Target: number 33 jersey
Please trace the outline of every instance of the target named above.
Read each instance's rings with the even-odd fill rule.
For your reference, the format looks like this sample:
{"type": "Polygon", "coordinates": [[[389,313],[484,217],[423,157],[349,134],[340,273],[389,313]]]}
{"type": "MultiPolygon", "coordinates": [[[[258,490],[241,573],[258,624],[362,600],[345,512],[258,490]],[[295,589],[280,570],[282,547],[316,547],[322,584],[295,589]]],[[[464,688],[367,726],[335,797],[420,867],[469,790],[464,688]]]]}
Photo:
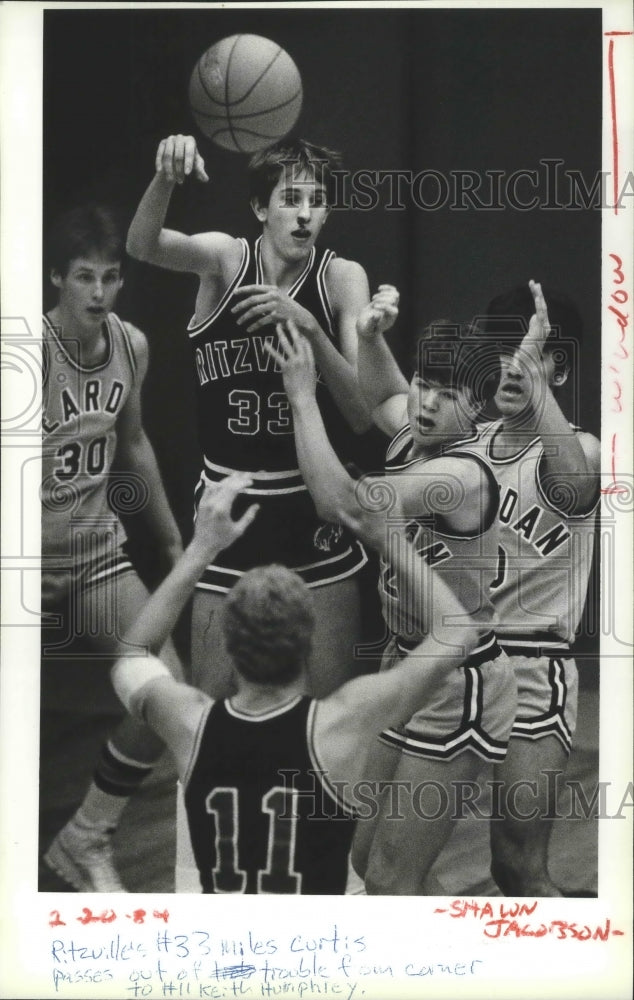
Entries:
{"type": "Polygon", "coordinates": [[[205,893],[244,893],[341,894],[345,891],[349,852],[354,825],[351,813],[340,801],[318,762],[311,737],[317,702],[305,696],[297,696],[289,702],[264,714],[250,715],[233,708],[230,699],[214,702],[202,717],[188,774],[184,775],[185,799],[191,842],[202,885],[205,893]]]}
{"type": "MultiPolygon", "coordinates": [[[[274,360],[267,352],[265,345],[278,346],[278,338],[274,324],[268,324],[250,334],[230,311],[240,299],[233,296],[242,285],[263,284],[260,236],[253,246],[241,237],[242,259],[238,271],[223,297],[211,314],[200,323],[191,322],[187,330],[193,355],[198,403],[198,429],[200,446],[206,459],[226,468],[250,471],[297,472],[297,461],[291,408],[285,393],[282,376],[274,360]]],[[[336,345],[333,316],[326,289],[325,278],[328,265],[335,254],[330,250],[318,251],[313,247],[302,271],[288,293],[295,302],[313,314],[322,328],[336,345]]],[[[316,387],[321,410],[334,406],[329,393],[320,377],[316,387]]]]}
{"type": "Polygon", "coordinates": [[[99,555],[101,547],[122,544],[126,535],[109,503],[109,474],[117,443],[116,425],[137,376],[137,369],[128,331],[120,319],[112,312],[104,322],[106,349],[103,361],[89,368],[76,362],[46,316],[43,324],[42,511],[42,564],[51,569],[80,564],[99,555]]]}

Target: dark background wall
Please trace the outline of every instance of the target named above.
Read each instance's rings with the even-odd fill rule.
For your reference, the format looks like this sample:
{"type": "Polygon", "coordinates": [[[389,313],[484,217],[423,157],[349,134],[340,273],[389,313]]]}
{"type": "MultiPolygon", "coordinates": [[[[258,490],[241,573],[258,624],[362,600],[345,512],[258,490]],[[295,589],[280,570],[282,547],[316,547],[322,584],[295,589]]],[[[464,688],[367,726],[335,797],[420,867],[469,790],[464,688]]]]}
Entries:
{"type": "MultiPolygon", "coordinates": [[[[49,9],[44,16],[44,222],[72,202],[94,196],[118,206],[127,222],[152,175],[155,149],[163,135],[194,130],[187,106],[187,82],[198,55],[220,38],[239,32],[267,35],[288,50],[300,69],[305,99],[296,131],[313,141],[343,150],[346,168],[353,171],[434,170],[449,183],[449,202],[439,208],[438,189],[430,182],[420,190],[417,205],[405,183],[400,208],[388,209],[389,189],[384,183],[376,206],[333,211],[323,238],[341,254],[363,262],[373,287],[385,280],[401,288],[403,309],[393,343],[402,352],[415,325],[443,315],[463,320],[482,310],[492,295],[532,277],[565,290],[575,299],[584,318],[586,340],[578,374],[583,388],[572,416],[599,434],[600,270],[600,213],[598,208],[571,207],[567,171],[578,171],[589,188],[601,167],[601,11],[591,9],[553,10],[310,9],[218,10],[184,8],[148,10],[49,9]],[[454,198],[452,171],[472,171],[483,180],[478,199],[497,208],[476,208],[466,199],[454,198]],[[526,211],[513,204],[505,187],[516,170],[538,170],[537,182],[518,182],[518,197],[525,202],[536,193],[540,205],[526,211]],[[544,160],[560,160],[558,188],[547,184],[544,160]],[[500,176],[500,197],[491,199],[491,171],[500,176]]],[[[194,433],[191,379],[184,328],[192,311],[196,280],[132,263],[118,310],[149,334],[152,358],[146,391],[146,420],[179,520],[188,532],[192,485],[197,476],[199,458],[194,433]]],[[[245,157],[218,149],[201,137],[200,146],[213,182],[204,188],[192,183],[176,191],[167,224],[189,232],[218,228],[240,236],[255,230],[247,203],[245,157]]]]}

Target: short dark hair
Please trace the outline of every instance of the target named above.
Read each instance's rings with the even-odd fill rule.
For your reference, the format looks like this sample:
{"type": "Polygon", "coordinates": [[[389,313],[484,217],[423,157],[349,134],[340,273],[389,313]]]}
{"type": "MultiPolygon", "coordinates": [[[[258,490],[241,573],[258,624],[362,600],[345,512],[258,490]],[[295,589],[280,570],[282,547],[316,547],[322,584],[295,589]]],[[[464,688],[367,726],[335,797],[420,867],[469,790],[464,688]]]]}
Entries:
{"type": "MultiPolygon", "coordinates": [[[[482,330],[494,339],[499,346],[510,351],[516,350],[528,329],[530,318],[535,314],[535,305],[532,293],[528,284],[522,284],[492,299],[487,307],[485,316],[478,318],[478,324],[482,330]]],[[[572,341],[577,347],[581,346],[583,338],[583,323],[578,308],[570,297],[557,289],[542,286],[542,290],[547,307],[551,331],[544,348],[551,351],[561,347],[562,354],[567,360],[557,364],[555,368],[564,367],[572,360],[568,357],[571,352],[566,348],[566,341],[572,341]]]]}
{"type": "Polygon", "coordinates": [[[60,215],[52,226],[47,243],[49,269],[55,270],[63,277],[67,274],[71,261],[97,253],[110,261],[124,263],[125,255],[125,245],[121,227],[114,211],[95,202],[76,206],[60,215]]]}
{"type": "Polygon", "coordinates": [[[268,205],[271,193],[277,184],[284,169],[292,169],[292,177],[296,178],[306,173],[314,174],[315,180],[325,186],[329,204],[333,203],[336,195],[336,178],[333,172],[341,169],[341,155],[333,150],[313,144],[303,139],[290,140],[281,140],[273,145],[255,153],[250,160],[248,168],[250,198],[262,206],[268,205]]]}
{"type": "Polygon", "coordinates": [[[229,593],[223,606],[223,627],[227,648],[239,673],[247,680],[261,684],[277,685],[289,683],[299,677],[310,656],[315,622],[310,592],[303,581],[297,574],[283,566],[273,564],[269,566],[255,568],[244,574],[229,593]]]}
{"type": "Polygon", "coordinates": [[[487,339],[481,336],[479,330],[472,325],[459,323],[446,319],[439,319],[426,326],[416,339],[413,367],[418,374],[433,382],[469,392],[477,404],[481,406],[494,396],[499,378],[499,359],[497,351],[487,339]]]}

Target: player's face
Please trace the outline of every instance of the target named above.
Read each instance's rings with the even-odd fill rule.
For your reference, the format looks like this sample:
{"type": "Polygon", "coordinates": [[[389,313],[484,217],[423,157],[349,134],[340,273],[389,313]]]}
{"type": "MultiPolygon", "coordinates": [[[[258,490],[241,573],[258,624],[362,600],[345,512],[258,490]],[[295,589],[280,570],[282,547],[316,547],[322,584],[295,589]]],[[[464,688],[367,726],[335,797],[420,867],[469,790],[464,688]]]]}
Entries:
{"type": "MultiPolygon", "coordinates": [[[[529,402],[531,385],[530,377],[519,350],[514,352],[508,350],[500,355],[500,379],[494,400],[497,408],[502,416],[511,419],[519,416],[526,411],[529,402]]],[[[556,382],[554,358],[552,352],[544,351],[542,358],[542,376],[544,384],[552,387],[556,382]]]]}
{"type": "Polygon", "coordinates": [[[327,193],[325,186],[308,173],[296,176],[290,171],[283,170],[265,208],[259,208],[256,212],[274,248],[282,259],[291,261],[304,259],[314,244],[328,216],[327,193]]]}
{"type": "Polygon", "coordinates": [[[447,444],[460,439],[470,432],[475,415],[475,409],[469,394],[465,390],[447,386],[425,379],[423,375],[416,373],[411,381],[408,397],[408,417],[413,438],[415,451],[434,450],[443,444],[447,444]]]}
{"type": "Polygon", "coordinates": [[[72,259],[65,277],[54,270],[51,275],[52,282],[59,291],[59,309],[63,316],[77,328],[96,329],[114,306],[122,281],[119,263],[106,260],[98,255],[72,259]]]}

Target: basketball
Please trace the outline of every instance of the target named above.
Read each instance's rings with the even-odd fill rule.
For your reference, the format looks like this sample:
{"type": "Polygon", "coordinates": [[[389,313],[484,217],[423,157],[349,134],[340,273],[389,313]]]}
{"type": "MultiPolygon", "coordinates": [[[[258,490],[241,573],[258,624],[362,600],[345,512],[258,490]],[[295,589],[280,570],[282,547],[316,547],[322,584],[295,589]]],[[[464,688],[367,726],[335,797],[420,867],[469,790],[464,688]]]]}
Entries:
{"type": "Polygon", "coordinates": [[[205,51],[194,67],[189,84],[189,102],[192,114],[200,131],[220,147],[237,152],[250,153],[270,145],[288,133],[298,118],[302,103],[302,83],[298,69],[288,53],[272,40],[252,34],[238,34],[222,39],[205,51]]]}

